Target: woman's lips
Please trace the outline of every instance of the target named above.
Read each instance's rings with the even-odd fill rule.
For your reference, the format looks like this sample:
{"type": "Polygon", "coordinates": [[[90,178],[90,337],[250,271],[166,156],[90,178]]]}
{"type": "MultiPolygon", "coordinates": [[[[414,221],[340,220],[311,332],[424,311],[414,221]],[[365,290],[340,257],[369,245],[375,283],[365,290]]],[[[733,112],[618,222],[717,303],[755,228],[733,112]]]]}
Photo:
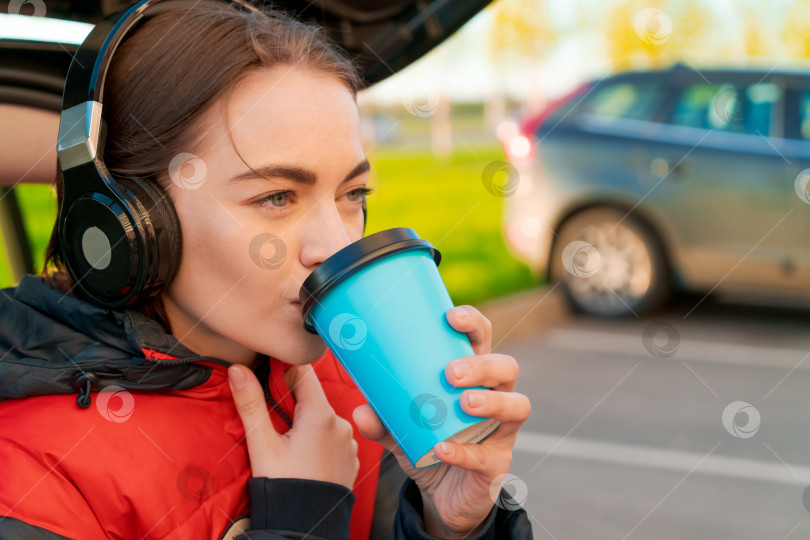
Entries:
{"type": "Polygon", "coordinates": [[[302,305],[300,301],[293,301],[295,302],[290,302],[290,305],[295,307],[299,314],[302,314],[302,305]]]}

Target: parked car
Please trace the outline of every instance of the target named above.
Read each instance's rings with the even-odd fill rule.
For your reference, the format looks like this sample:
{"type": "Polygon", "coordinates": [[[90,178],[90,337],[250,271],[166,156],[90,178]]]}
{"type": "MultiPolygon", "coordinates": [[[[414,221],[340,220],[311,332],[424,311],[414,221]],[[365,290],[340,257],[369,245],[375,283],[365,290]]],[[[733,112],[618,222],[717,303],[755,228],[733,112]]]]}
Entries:
{"type": "Polygon", "coordinates": [[[810,72],[735,70],[697,70],[678,65],[666,71],[624,73],[586,84],[537,115],[526,118],[503,138],[517,188],[505,192],[504,234],[510,248],[540,275],[561,282],[575,309],[610,317],[650,312],[664,303],[673,290],[746,293],[751,297],[810,299],[810,197],[807,192],[810,162],[810,72]]]}

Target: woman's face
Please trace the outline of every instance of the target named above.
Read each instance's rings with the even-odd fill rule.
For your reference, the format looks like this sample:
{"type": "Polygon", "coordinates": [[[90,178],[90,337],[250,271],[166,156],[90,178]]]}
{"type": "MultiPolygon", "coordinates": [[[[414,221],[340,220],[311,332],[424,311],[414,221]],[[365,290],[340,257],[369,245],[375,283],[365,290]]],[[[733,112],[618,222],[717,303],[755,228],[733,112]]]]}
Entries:
{"type": "Polygon", "coordinates": [[[307,364],[319,358],[327,349],[319,336],[304,331],[298,297],[302,281],[325,259],[363,235],[363,206],[369,173],[361,142],[357,106],[349,90],[336,76],[316,71],[285,67],[255,71],[237,86],[230,99],[208,111],[204,144],[185,155],[180,155],[169,168],[169,189],[181,223],[183,241],[182,258],[177,276],[162,295],[174,336],[196,353],[251,365],[258,351],[291,364],[307,364]]]}

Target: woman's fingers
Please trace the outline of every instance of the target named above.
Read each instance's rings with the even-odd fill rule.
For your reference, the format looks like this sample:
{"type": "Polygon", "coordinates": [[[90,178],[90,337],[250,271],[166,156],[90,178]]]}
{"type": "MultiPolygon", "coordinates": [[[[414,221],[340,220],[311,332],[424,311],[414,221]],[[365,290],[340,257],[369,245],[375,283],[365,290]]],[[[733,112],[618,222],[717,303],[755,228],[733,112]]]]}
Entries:
{"type": "Polygon", "coordinates": [[[359,467],[357,453],[358,449],[350,422],[337,416],[326,398],[319,381],[311,366],[298,367],[291,378],[292,390],[296,399],[295,424],[285,435],[278,434],[271,422],[263,389],[253,372],[247,367],[235,364],[228,368],[229,383],[235,404],[245,429],[247,446],[253,477],[277,478],[282,477],[311,479],[338,483],[351,489],[359,467]]]}
{"type": "Polygon", "coordinates": [[[379,443],[387,450],[393,453],[400,466],[407,475],[412,475],[416,470],[405,455],[403,451],[394,438],[381,422],[372,408],[369,405],[365,404],[355,408],[352,415],[355,423],[361,435],[368,439],[373,440],[379,443]]]}
{"type": "Polygon", "coordinates": [[[296,402],[296,418],[300,413],[309,414],[313,412],[332,411],[332,408],[326,397],[321,384],[317,377],[317,375],[311,365],[303,365],[290,368],[296,370],[291,389],[296,402]]]}
{"type": "Polygon", "coordinates": [[[491,353],[464,357],[449,362],[445,370],[445,375],[451,384],[458,387],[482,386],[500,391],[511,392],[515,389],[520,367],[512,356],[500,354],[491,353]]]}
{"type": "Polygon", "coordinates": [[[527,420],[531,412],[531,404],[529,399],[526,395],[514,392],[500,392],[485,390],[467,390],[462,395],[461,401],[462,409],[471,415],[497,419],[502,423],[511,423],[522,424],[527,420]]]}
{"type": "MultiPolygon", "coordinates": [[[[501,392],[486,390],[467,390],[462,394],[460,402],[463,410],[469,414],[486,418],[492,418],[498,420],[501,424],[488,440],[499,441],[497,446],[503,447],[502,440],[511,440],[530,415],[531,411],[531,403],[527,396],[519,393],[501,392]]],[[[379,442],[390,451],[395,451],[398,447],[395,440],[382,423],[369,405],[363,405],[353,410],[353,419],[360,432],[365,438],[379,442]]],[[[463,445],[489,447],[494,445],[485,443],[478,445],[463,445]]],[[[510,442],[508,448],[513,447],[510,442]]]]}
{"type": "Polygon", "coordinates": [[[512,447],[518,431],[528,418],[531,412],[531,404],[528,397],[522,394],[482,390],[468,390],[463,393],[460,402],[463,410],[469,414],[486,418],[492,418],[500,422],[500,427],[480,444],[485,446],[495,445],[512,447]]]}
{"type": "Polygon", "coordinates": [[[355,408],[352,414],[353,419],[361,435],[370,440],[376,441],[383,445],[386,449],[391,450],[397,445],[393,438],[369,405],[365,404],[355,408]]]}
{"type": "Polygon", "coordinates": [[[255,457],[267,452],[274,447],[273,443],[278,435],[271,423],[263,391],[260,384],[255,375],[250,369],[243,365],[233,364],[228,369],[228,379],[234,402],[244,426],[249,455],[252,463],[259,462],[255,457]]]}
{"type": "Polygon", "coordinates": [[[454,466],[493,477],[502,472],[508,471],[511,464],[512,456],[511,447],[477,444],[463,444],[452,441],[445,441],[433,447],[437,457],[443,462],[449,465],[454,466]]]}
{"type": "Polygon", "coordinates": [[[451,327],[460,332],[467,334],[475,354],[487,354],[491,351],[492,326],[489,320],[485,317],[475,308],[469,305],[455,306],[447,312],[446,317],[451,327]]]}

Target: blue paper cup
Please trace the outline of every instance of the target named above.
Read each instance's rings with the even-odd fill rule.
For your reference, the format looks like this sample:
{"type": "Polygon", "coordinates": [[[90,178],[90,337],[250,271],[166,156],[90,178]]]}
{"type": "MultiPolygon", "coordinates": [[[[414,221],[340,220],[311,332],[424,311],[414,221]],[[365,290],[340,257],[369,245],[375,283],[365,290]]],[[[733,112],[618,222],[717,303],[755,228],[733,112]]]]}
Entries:
{"type": "Polygon", "coordinates": [[[376,413],[415,467],[424,468],[439,462],[432,449],[438,442],[449,440],[465,443],[482,441],[498,427],[499,421],[470,415],[462,410],[459,396],[465,389],[451,386],[443,371],[450,360],[474,354],[467,335],[454,330],[446,320],[446,313],[453,304],[437,268],[442,255],[410,228],[395,228],[372,234],[344,248],[322,263],[305,281],[300,290],[304,325],[308,332],[319,334],[350,375],[376,413]]]}

